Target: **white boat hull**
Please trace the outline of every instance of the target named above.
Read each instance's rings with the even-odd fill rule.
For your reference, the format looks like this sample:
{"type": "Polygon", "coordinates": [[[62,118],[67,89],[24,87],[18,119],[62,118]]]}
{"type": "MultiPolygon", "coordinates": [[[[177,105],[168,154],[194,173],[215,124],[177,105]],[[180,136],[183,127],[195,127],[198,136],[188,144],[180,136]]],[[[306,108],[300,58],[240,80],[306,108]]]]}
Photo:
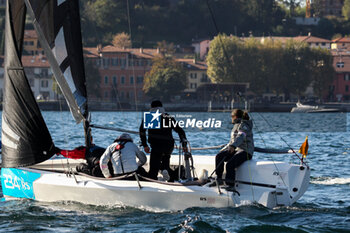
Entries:
{"type": "MultiPolygon", "coordinates": [[[[294,165],[278,162],[258,162],[253,160],[245,162],[237,171],[237,190],[241,196],[233,192],[228,192],[223,188],[214,187],[193,185],[187,186],[175,183],[140,181],[122,180],[111,180],[89,177],[81,175],[67,175],[63,173],[37,169],[37,167],[54,169],[63,164],[58,160],[54,162],[47,161],[32,168],[3,168],[1,179],[4,197],[30,198],[35,200],[48,202],[65,201],[74,201],[94,205],[127,206],[154,211],[170,211],[183,210],[190,207],[214,207],[219,208],[240,205],[255,202],[270,208],[278,206],[289,206],[299,199],[306,190],[309,182],[310,169],[304,166],[294,165]]],[[[197,172],[201,169],[207,169],[211,173],[214,169],[214,156],[194,156],[197,172]]],[[[171,163],[176,164],[176,155],[171,163]]],[[[75,161],[69,160],[72,167],[75,161]]]]}
{"type": "Polygon", "coordinates": [[[327,108],[320,106],[318,106],[304,105],[300,103],[296,103],[296,107],[294,107],[291,109],[291,113],[320,113],[335,112],[339,112],[340,110],[341,109],[331,108],[327,108]]]}

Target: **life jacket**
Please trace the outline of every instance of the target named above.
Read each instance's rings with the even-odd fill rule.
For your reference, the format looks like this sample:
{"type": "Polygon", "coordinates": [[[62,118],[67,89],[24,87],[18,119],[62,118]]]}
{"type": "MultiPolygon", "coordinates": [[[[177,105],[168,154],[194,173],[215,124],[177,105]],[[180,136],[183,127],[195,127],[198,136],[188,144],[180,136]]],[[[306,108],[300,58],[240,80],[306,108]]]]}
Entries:
{"type": "MultiPolygon", "coordinates": [[[[111,156],[115,153],[117,152],[118,153],[118,157],[120,161],[121,169],[122,167],[122,172],[125,173],[123,165],[121,155],[122,157],[121,150],[124,148],[126,143],[131,141],[129,140],[124,140],[122,141],[116,145],[116,146],[111,155],[111,156]]],[[[110,173],[113,174],[115,173],[110,173]]]]}

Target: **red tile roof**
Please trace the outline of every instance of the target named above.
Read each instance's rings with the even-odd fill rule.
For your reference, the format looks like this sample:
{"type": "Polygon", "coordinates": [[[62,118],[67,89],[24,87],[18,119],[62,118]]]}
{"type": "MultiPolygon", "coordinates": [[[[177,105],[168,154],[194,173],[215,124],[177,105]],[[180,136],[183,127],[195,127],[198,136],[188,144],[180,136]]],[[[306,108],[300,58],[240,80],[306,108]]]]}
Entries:
{"type": "Polygon", "coordinates": [[[176,59],[177,62],[180,62],[187,66],[186,67],[187,69],[191,69],[206,70],[207,68],[207,64],[205,62],[197,61],[194,62],[194,59],[176,59]]]}
{"type": "Polygon", "coordinates": [[[332,42],[337,43],[350,43],[350,37],[342,37],[340,38],[339,38],[332,40],[332,42]]]}
{"type": "Polygon", "coordinates": [[[316,43],[331,43],[331,41],[326,39],[321,38],[312,36],[306,36],[288,37],[282,37],[274,36],[271,36],[267,37],[244,37],[239,39],[247,40],[251,38],[253,38],[260,41],[264,40],[268,40],[279,41],[283,43],[283,44],[290,40],[301,41],[299,42],[316,43]]]}
{"type": "Polygon", "coordinates": [[[22,61],[23,67],[37,67],[46,68],[50,68],[50,65],[46,57],[44,56],[22,56],[22,61]]]}
{"type": "Polygon", "coordinates": [[[331,43],[331,41],[326,39],[321,38],[312,36],[296,36],[298,37],[293,37],[294,40],[310,43],[331,43]]]}

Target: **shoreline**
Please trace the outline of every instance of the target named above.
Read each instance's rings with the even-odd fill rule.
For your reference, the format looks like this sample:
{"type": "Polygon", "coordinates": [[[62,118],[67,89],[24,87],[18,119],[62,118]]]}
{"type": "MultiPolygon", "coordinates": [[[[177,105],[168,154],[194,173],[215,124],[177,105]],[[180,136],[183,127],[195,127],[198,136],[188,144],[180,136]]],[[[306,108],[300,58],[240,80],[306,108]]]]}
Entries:
{"type": "MultiPolygon", "coordinates": [[[[208,111],[208,103],[164,103],[165,109],[169,112],[229,112],[232,110],[227,105],[219,103],[220,104],[213,104],[211,111],[208,111]]],[[[148,104],[139,104],[136,109],[135,104],[125,103],[113,103],[93,102],[89,102],[89,111],[128,111],[132,112],[137,111],[149,111],[149,107],[148,104]]],[[[248,110],[250,112],[290,112],[293,107],[295,107],[295,103],[287,102],[289,103],[250,103],[248,110]]],[[[38,104],[40,109],[44,111],[69,111],[68,106],[65,101],[39,101],[38,104]]],[[[324,103],[319,105],[328,108],[336,108],[340,110],[340,112],[350,112],[350,103],[339,103],[337,102],[333,103],[324,103]]],[[[243,103],[237,103],[233,105],[233,108],[239,108],[244,109],[245,107],[243,103]]],[[[0,110],[2,110],[2,104],[0,104],[0,110]]]]}

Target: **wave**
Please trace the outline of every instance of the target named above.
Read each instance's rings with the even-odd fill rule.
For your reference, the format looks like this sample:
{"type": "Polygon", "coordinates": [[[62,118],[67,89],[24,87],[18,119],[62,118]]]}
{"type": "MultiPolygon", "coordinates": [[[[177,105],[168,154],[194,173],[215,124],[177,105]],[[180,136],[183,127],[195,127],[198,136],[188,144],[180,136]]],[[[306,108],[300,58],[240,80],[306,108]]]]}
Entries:
{"type": "Polygon", "coordinates": [[[339,185],[350,184],[350,177],[345,178],[333,177],[316,177],[311,179],[310,183],[316,184],[327,185],[339,185]]]}

